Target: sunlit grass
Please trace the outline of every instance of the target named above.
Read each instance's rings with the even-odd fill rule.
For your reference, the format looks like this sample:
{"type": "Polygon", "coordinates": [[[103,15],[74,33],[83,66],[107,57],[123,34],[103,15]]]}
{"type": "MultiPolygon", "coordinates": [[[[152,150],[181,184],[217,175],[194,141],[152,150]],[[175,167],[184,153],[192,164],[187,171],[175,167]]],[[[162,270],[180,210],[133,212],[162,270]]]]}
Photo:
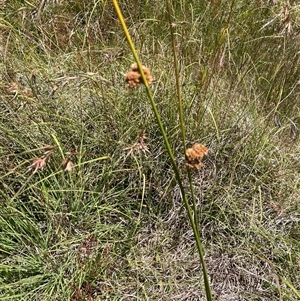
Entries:
{"type": "MultiPolygon", "coordinates": [[[[204,300],[203,279],[193,235],[182,206],[181,195],[173,173],[171,164],[143,87],[132,90],[127,87],[124,76],[134,60],[125,40],[111,2],[82,1],[50,3],[43,9],[35,11],[37,1],[27,2],[5,1],[0,25],[1,108],[0,121],[0,193],[2,204],[0,211],[0,300],[120,300],[204,300]],[[43,170],[27,169],[50,149],[54,149],[43,170]],[[139,136],[144,131],[146,151],[131,148],[141,142],[139,136]],[[69,173],[63,163],[67,157],[74,163],[69,173]]],[[[299,32],[299,6],[295,3],[284,8],[285,1],[277,1],[274,5],[260,4],[245,5],[244,1],[215,1],[196,4],[189,1],[177,1],[174,5],[173,25],[186,134],[186,148],[199,142],[204,144],[210,149],[201,169],[192,171],[192,180],[208,272],[214,300],[298,300],[300,288],[299,217],[299,61],[297,36],[299,32]]],[[[174,158],[184,178],[183,187],[189,191],[179,119],[170,29],[164,2],[146,2],[142,7],[136,3],[120,3],[128,28],[142,61],[151,71],[154,78],[150,88],[153,94],[174,154],[174,158]]]]}

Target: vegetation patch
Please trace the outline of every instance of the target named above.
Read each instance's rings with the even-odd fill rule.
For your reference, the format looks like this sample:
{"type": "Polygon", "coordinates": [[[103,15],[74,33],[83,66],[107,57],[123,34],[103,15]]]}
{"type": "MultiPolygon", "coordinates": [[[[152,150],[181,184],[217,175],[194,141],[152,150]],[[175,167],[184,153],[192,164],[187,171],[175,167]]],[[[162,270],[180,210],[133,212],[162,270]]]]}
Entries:
{"type": "Polygon", "coordinates": [[[129,33],[143,66],[139,68],[127,42],[112,1],[32,1],[1,1],[0,36],[0,180],[0,300],[206,300],[205,282],[196,239],[183,200],[183,187],[201,241],[213,300],[288,300],[295,301],[300,299],[300,154],[299,129],[300,125],[299,66],[300,5],[295,1],[193,1],[119,1],[129,33]],[[171,149],[181,182],[181,187],[153,109],[147,97],[147,88],[151,92],[171,149]]]}

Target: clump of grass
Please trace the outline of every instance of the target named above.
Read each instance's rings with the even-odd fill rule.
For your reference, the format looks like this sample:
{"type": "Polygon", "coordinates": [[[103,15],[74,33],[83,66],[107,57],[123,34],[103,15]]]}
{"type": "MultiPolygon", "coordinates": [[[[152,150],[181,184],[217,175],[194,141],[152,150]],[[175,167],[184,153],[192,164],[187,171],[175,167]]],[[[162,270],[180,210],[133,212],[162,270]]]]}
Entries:
{"type": "MultiPolygon", "coordinates": [[[[102,300],[106,299],[171,300],[204,299],[203,278],[193,235],[182,206],[181,193],[151,108],[146,100],[144,85],[131,90],[124,81],[124,75],[133,60],[111,2],[72,1],[46,2],[43,8],[35,1],[27,2],[5,1],[2,8],[3,16],[0,22],[1,109],[0,120],[0,192],[2,204],[0,211],[0,300],[102,300]],[[43,170],[28,169],[36,158],[43,159],[50,146],[53,150],[43,170]],[[68,158],[74,163],[70,173],[65,170],[68,158]]],[[[201,160],[202,168],[190,170],[195,199],[187,194],[192,207],[196,208],[213,298],[223,300],[299,300],[299,290],[299,141],[298,62],[299,6],[291,1],[258,2],[252,5],[239,0],[194,3],[176,0],[171,8],[173,39],[164,2],[122,3],[122,8],[129,32],[144,64],[150,69],[154,80],[150,88],[153,94],[180,171],[186,191],[190,189],[183,148],[198,142],[204,143],[210,152],[201,160]],[[182,144],[177,95],[179,85],[187,142],[182,144]],[[172,42],[176,50],[179,78],[175,74],[172,42]]]]}

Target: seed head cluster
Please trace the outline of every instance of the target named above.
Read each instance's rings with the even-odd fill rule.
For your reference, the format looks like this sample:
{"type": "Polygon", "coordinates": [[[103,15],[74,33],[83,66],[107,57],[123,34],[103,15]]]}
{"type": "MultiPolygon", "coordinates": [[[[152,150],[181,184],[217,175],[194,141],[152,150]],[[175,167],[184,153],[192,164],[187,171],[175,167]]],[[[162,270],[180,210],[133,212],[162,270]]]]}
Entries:
{"type": "MultiPolygon", "coordinates": [[[[128,71],[125,75],[125,79],[129,87],[133,88],[137,86],[138,84],[143,83],[143,80],[138,67],[136,63],[135,63],[131,65],[131,71],[128,71]]],[[[152,83],[153,77],[151,76],[150,69],[142,65],[142,69],[144,73],[146,79],[149,85],[150,84],[152,83]]]]}
{"type": "Polygon", "coordinates": [[[197,143],[193,145],[192,148],[188,148],[186,151],[186,165],[191,168],[200,169],[202,165],[201,161],[203,158],[205,154],[206,156],[208,152],[208,148],[206,146],[197,143]]]}

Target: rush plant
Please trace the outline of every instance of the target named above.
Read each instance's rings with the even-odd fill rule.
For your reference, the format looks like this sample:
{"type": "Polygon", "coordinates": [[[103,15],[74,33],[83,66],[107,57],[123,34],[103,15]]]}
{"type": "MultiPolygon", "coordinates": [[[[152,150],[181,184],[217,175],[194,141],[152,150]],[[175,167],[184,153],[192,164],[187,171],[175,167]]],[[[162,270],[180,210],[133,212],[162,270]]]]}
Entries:
{"type": "MultiPolygon", "coordinates": [[[[137,65],[139,73],[145,86],[146,92],[152,108],[153,112],[167,151],[169,158],[171,162],[176,179],[181,191],[181,195],[188,217],[190,224],[192,228],[201,263],[205,286],[206,297],[208,301],[212,301],[212,296],[204,257],[204,253],[199,230],[198,223],[198,217],[190,169],[191,165],[189,162],[187,166],[188,181],[189,179],[191,197],[192,201],[192,206],[190,205],[185,188],[182,182],[182,176],[175,159],[175,157],[165,130],[163,124],[161,116],[157,108],[157,106],[150,88],[145,69],[140,60],[127,27],[119,5],[117,0],[113,0],[114,7],[123,30],[132,53],[137,65]]],[[[171,8],[171,3],[167,0],[166,2],[169,18],[170,29],[172,44],[174,63],[174,68],[176,80],[176,86],[178,105],[181,133],[184,153],[186,156],[186,148],[185,129],[183,112],[180,89],[180,83],[176,52],[172,25],[171,8]]],[[[130,86],[135,87],[135,84],[130,86]]]]}

